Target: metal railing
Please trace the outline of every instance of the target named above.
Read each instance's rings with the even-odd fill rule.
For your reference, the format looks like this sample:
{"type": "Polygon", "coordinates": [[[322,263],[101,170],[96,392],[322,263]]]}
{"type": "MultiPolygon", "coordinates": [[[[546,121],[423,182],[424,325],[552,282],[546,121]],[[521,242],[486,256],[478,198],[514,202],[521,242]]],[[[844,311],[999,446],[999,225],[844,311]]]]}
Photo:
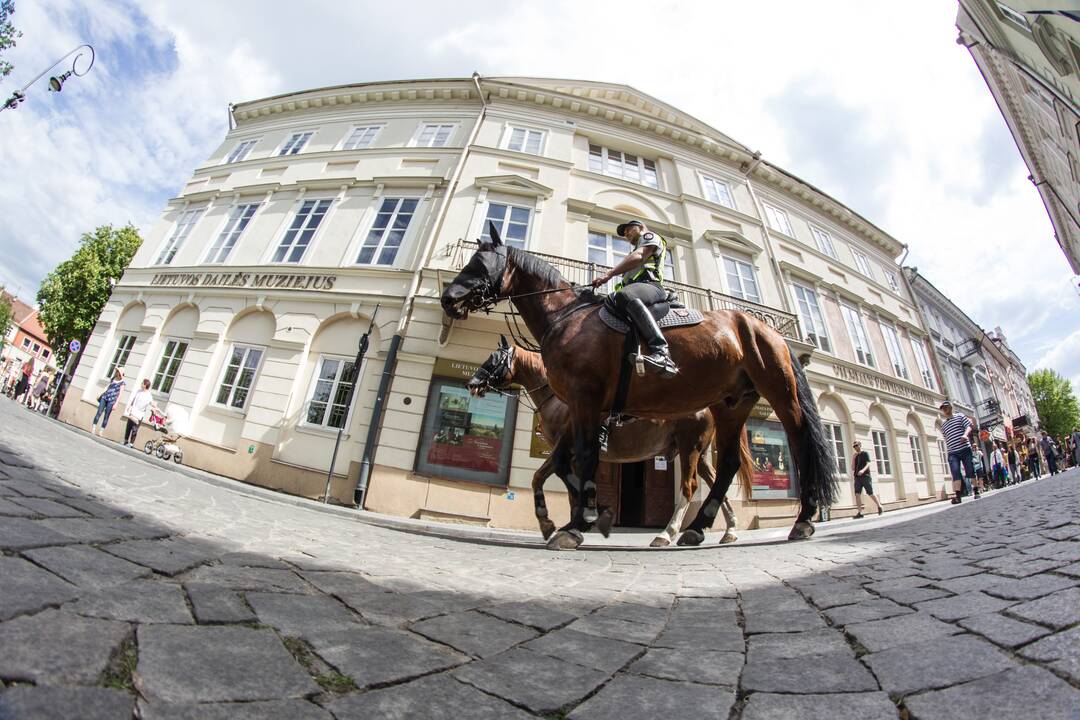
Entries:
{"type": "MultiPolygon", "coordinates": [[[[739,298],[709,289],[674,281],[665,281],[665,286],[676,292],[681,302],[687,306],[701,311],[728,310],[744,312],[758,318],[775,329],[784,337],[800,341],[802,338],[797,317],[790,313],[768,306],[739,298]]],[[[576,284],[587,284],[612,267],[604,265],[547,254],[533,252],[532,254],[553,265],[567,281],[576,284]]],[[[479,245],[474,241],[458,240],[446,248],[453,270],[462,269],[479,245]]]]}

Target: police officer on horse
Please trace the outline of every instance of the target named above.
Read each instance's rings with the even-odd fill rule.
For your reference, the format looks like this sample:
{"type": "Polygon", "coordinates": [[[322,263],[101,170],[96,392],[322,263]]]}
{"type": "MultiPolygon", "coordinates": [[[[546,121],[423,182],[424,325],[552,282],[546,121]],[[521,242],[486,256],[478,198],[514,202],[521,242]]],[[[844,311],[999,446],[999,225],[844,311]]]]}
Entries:
{"type": "Polygon", "coordinates": [[[678,370],[670,355],[667,343],[650,309],[654,305],[667,302],[668,294],[663,285],[663,272],[667,243],[663,237],[648,230],[643,222],[635,219],[619,225],[616,233],[630,242],[635,248],[610,271],[591,282],[595,288],[618,276],[622,276],[615,289],[615,301],[617,308],[630,318],[648,349],[647,353],[640,356],[647,370],[660,373],[664,377],[674,377],[678,370]]]}

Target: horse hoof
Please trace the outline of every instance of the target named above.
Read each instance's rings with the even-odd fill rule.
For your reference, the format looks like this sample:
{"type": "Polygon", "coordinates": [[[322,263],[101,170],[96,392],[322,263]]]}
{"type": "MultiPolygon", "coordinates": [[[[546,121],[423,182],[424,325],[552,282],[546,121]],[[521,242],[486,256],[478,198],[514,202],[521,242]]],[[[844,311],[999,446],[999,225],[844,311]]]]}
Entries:
{"type": "Polygon", "coordinates": [[[731,532],[726,532],[720,540],[720,544],[726,544],[733,543],[737,541],[737,535],[731,532]]]}
{"type": "Polygon", "coordinates": [[[810,522],[800,521],[795,524],[788,536],[788,540],[800,540],[809,538],[815,533],[815,528],[810,522]]]}
{"type": "Polygon", "coordinates": [[[650,542],[650,547],[655,548],[666,547],[670,545],[670,541],[665,537],[656,537],[650,542]]]}
{"type": "Polygon", "coordinates": [[[578,530],[571,530],[567,531],[558,531],[547,543],[547,548],[553,550],[573,550],[579,547],[584,541],[584,536],[578,530]]]}
{"type": "Polygon", "coordinates": [[[609,537],[614,520],[614,514],[611,508],[605,506],[601,511],[596,522],[596,527],[602,535],[605,538],[609,537]]]}
{"type": "Polygon", "coordinates": [[[599,516],[597,510],[594,508],[585,508],[582,514],[582,518],[585,523],[589,524],[593,524],[597,521],[599,516]]]}
{"type": "Polygon", "coordinates": [[[700,546],[704,541],[705,537],[703,532],[691,529],[683,532],[677,542],[677,546],[700,546]]]}
{"type": "Polygon", "coordinates": [[[541,522],[540,527],[544,541],[549,540],[556,530],[556,527],[553,522],[548,520],[541,522]]]}

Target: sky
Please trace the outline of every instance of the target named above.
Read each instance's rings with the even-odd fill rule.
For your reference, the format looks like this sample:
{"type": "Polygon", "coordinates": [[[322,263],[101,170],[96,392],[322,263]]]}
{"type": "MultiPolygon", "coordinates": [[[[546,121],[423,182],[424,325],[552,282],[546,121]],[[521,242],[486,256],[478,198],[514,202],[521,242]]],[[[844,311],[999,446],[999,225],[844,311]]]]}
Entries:
{"type": "Polygon", "coordinates": [[[956,43],[956,3],[928,0],[905,3],[817,2],[775,0],[770,3],[560,0],[440,3],[414,0],[407,7],[385,2],[178,1],[17,0],[13,22],[23,35],[5,56],[16,68],[0,85],[3,98],[79,43],[92,43],[98,55],[87,76],[69,80],[61,94],[48,93],[44,79],[31,88],[19,109],[0,113],[0,165],[13,181],[0,196],[0,282],[31,302],[43,277],[74,250],[82,233],[102,224],[135,224],[145,235],[194,170],[219,145],[227,131],[227,104],[322,86],[409,78],[524,75],[626,83],[700,119],[846,204],[911,248],[906,259],[987,331],[999,326],[1029,370],[1050,366],[1070,379],[1080,394],[1080,298],[1070,285],[1072,274],[1053,236],[1050,221],[1000,113],[968,52],[956,43]]]}

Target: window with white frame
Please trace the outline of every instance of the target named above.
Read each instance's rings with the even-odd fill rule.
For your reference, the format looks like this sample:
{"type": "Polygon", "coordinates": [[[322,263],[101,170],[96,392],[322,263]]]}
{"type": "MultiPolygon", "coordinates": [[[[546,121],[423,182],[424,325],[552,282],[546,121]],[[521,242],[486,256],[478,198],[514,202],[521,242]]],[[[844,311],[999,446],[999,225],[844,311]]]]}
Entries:
{"type": "Polygon", "coordinates": [[[25,349],[29,348],[31,344],[31,340],[28,338],[24,338],[22,342],[22,348],[25,349]]]}
{"type": "Polygon", "coordinates": [[[659,189],[659,185],[655,162],[630,153],[614,150],[598,145],[590,144],[589,169],[594,172],[659,189]]]}
{"type": "Polygon", "coordinates": [[[1024,31],[1031,32],[1031,28],[1026,16],[1022,13],[1015,10],[1003,2],[996,2],[995,4],[1004,18],[1024,31]]]}
{"type": "Polygon", "coordinates": [[[734,208],[734,201],[728,183],[709,176],[702,176],[702,185],[706,199],[729,208],[734,208]]]}
{"type": "Polygon", "coordinates": [[[831,345],[826,326],[816,292],[809,288],[793,282],[793,288],[799,309],[799,313],[808,340],[820,349],[826,352],[831,352],[831,345]]]}
{"type": "Polygon", "coordinates": [[[890,358],[895,376],[906,379],[910,379],[905,360],[903,356],[898,333],[892,325],[882,322],[880,324],[885,342],[886,348],[890,358]]]}
{"type": "Polygon", "coordinates": [[[343,150],[348,150],[365,149],[371,147],[375,139],[383,125],[367,125],[354,127],[345,141],[342,147],[343,150]]]}
{"type": "Polygon", "coordinates": [[[793,233],[787,213],[783,210],[775,207],[767,203],[763,203],[766,223],[772,229],[793,237],[793,233]]]}
{"type": "Polygon", "coordinates": [[[524,249],[528,235],[528,229],[532,211],[529,207],[511,205],[491,202],[489,206],[484,226],[485,232],[489,222],[493,223],[500,236],[507,245],[524,249]]]}
{"type": "Polygon", "coordinates": [[[867,277],[874,279],[874,277],[869,259],[866,255],[859,251],[852,248],[852,253],[858,270],[867,277]]]}
{"type": "Polygon", "coordinates": [[[229,164],[245,160],[250,152],[258,142],[258,139],[250,139],[242,141],[236,145],[226,158],[223,164],[229,164]]]}
{"type": "Polygon", "coordinates": [[[327,428],[340,429],[345,427],[350,413],[349,401],[354,381],[354,361],[343,358],[321,357],[304,419],[305,424],[327,428]]]}
{"type": "Polygon", "coordinates": [[[425,124],[416,139],[415,146],[432,148],[439,147],[446,147],[455,128],[455,124],[439,124],[425,124]]]}
{"type": "Polygon", "coordinates": [[[728,290],[728,293],[736,297],[754,302],[760,302],[760,296],[752,265],[744,261],[729,257],[722,256],[728,290]]]}
{"type": "Polygon", "coordinates": [[[883,271],[889,286],[894,292],[900,293],[901,289],[897,275],[893,272],[888,270],[883,271]]]}
{"type": "Polygon", "coordinates": [[[231,350],[220,381],[218,391],[215,397],[216,404],[236,409],[243,409],[249,396],[263,353],[263,349],[258,347],[239,345],[234,345],[231,350]]]}
{"type": "Polygon", "coordinates": [[[915,475],[921,477],[925,477],[926,471],[920,437],[914,435],[909,435],[909,440],[913,461],[915,475]]]}
{"type": "Polygon", "coordinates": [[[891,464],[887,434],[883,431],[877,430],[871,432],[874,447],[877,472],[879,476],[887,477],[891,476],[891,464]]]}
{"type": "Polygon", "coordinates": [[[165,346],[151,385],[152,390],[166,395],[170,393],[188,347],[188,341],[176,339],[169,339],[165,346]]]}
{"type": "Polygon", "coordinates": [[[123,368],[126,364],[131,353],[136,339],[136,335],[122,335],[119,339],[112,359],[108,367],[105,377],[106,381],[111,380],[115,371],[119,368],[123,368]]]}
{"type": "Polygon", "coordinates": [[[41,356],[42,358],[47,360],[49,357],[51,353],[49,349],[43,349],[41,356]]]}
{"type": "Polygon", "coordinates": [[[35,354],[39,354],[41,349],[41,345],[37,342],[33,343],[33,353],[35,354]]]}
{"type": "Polygon", "coordinates": [[[391,266],[395,261],[419,202],[416,198],[389,197],[382,199],[374,224],[367,234],[357,259],[357,264],[391,266]]]}
{"type": "Polygon", "coordinates": [[[171,235],[155,260],[155,264],[167,264],[171,262],[203,212],[202,208],[183,211],[175,226],[171,235]]]}
{"type": "Polygon", "coordinates": [[[518,127],[512,127],[507,143],[507,149],[537,155],[541,154],[544,136],[544,131],[518,127]]]}
{"type": "Polygon", "coordinates": [[[322,199],[318,200],[305,200],[295,215],[291,224],[282,238],[272,258],[273,263],[299,263],[305,253],[316,231],[328,212],[332,203],[332,199],[322,199]]]}
{"type": "Polygon", "coordinates": [[[810,229],[818,250],[834,259],[840,259],[832,239],[829,233],[812,225],[811,224],[810,229]]]}
{"type": "MultiPolygon", "coordinates": [[[[633,249],[633,245],[622,237],[595,232],[588,232],[588,261],[608,267],[614,267],[626,257],[633,249]]],[[[665,280],[674,281],[674,254],[669,244],[664,256],[663,276],[665,280]]],[[[609,284],[604,286],[610,292],[616,281],[612,280],[609,284]]]]}
{"type": "Polygon", "coordinates": [[[920,371],[924,386],[931,390],[936,390],[936,386],[934,378],[926,348],[921,339],[912,337],[911,341],[916,361],[920,371]]]}
{"type": "Polygon", "coordinates": [[[868,337],[860,311],[845,304],[841,304],[840,307],[858,362],[869,367],[876,367],[868,337]]]}
{"type": "Polygon", "coordinates": [[[289,137],[279,151],[278,156],[294,155],[300,153],[310,139],[314,135],[313,131],[306,131],[295,133],[289,137]]]}
{"type": "Polygon", "coordinates": [[[204,262],[209,263],[222,263],[226,261],[236,243],[259,207],[260,203],[250,203],[232,207],[224,227],[209,249],[204,262]]]}
{"type": "Polygon", "coordinates": [[[832,444],[835,458],[837,473],[843,475],[847,474],[846,451],[842,427],[837,423],[823,423],[828,441],[832,444]]]}

